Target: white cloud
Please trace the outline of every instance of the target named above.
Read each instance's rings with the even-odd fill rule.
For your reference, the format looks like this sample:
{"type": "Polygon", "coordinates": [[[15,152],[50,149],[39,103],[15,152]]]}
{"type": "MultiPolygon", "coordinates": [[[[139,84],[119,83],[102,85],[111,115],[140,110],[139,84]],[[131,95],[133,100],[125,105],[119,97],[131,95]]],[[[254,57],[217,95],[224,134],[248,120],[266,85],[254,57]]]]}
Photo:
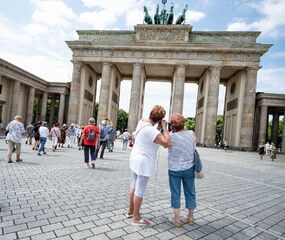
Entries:
{"type": "Polygon", "coordinates": [[[284,34],[285,22],[284,12],[285,12],[285,0],[263,0],[259,4],[251,2],[250,1],[249,6],[251,7],[261,14],[263,16],[259,20],[249,23],[244,20],[238,20],[229,24],[227,30],[232,31],[242,31],[255,30],[262,31],[262,34],[267,36],[276,37],[280,35],[284,34]]]}
{"type": "Polygon", "coordinates": [[[276,93],[285,94],[285,83],[284,78],[285,72],[285,68],[280,67],[282,68],[274,67],[276,68],[263,68],[258,71],[257,91],[260,92],[276,93]]]}
{"type": "Polygon", "coordinates": [[[203,12],[188,10],[186,14],[186,23],[192,24],[190,23],[194,22],[197,22],[201,20],[206,16],[204,12],[203,12]]]}
{"type": "Polygon", "coordinates": [[[32,0],[32,2],[36,7],[36,9],[33,14],[32,18],[34,22],[47,25],[53,27],[61,27],[59,28],[71,26],[70,25],[70,20],[74,20],[77,16],[76,15],[71,8],[68,7],[63,1],[57,0],[52,1],[46,0],[32,0]]]}
{"type": "Polygon", "coordinates": [[[117,18],[108,10],[104,10],[100,11],[88,12],[81,13],[79,17],[79,21],[89,24],[96,29],[104,29],[108,26],[116,22],[117,18]]]}
{"type": "Polygon", "coordinates": [[[118,1],[108,0],[101,1],[93,0],[82,0],[85,7],[92,8],[92,11],[84,12],[80,14],[79,21],[85,23],[89,24],[95,28],[98,29],[112,28],[112,24],[116,23],[121,16],[124,19],[127,27],[131,28],[137,24],[142,23],[143,19],[143,6],[145,5],[149,8],[149,12],[152,16],[155,9],[153,2],[149,0],[116,0],[118,1]]]}
{"type": "Polygon", "coordinates": [[[133,28],[134,25],[138,24],[142,24],[143,22],[144,15],[142,10],[138,9],[133,9],[129,11],[128,11],[126,15],[126,23],[127,27],[132,28],[133,28]]]}

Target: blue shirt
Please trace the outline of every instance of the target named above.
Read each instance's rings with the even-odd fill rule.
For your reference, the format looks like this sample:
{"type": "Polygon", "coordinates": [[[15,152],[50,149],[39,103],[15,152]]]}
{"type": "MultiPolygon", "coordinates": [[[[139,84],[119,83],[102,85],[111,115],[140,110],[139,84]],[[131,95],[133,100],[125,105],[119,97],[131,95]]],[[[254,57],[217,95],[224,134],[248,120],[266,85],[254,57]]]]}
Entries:
{"type": "Polygon", "coordinates": [[[194,166],[194,151],[196,147],[195,138],[193,131],[182,131],[178,132],[175,132],[170,134],[172,145],[168,150],[168,169],[172,171],[181,171],[186,170],[194,166]]]}

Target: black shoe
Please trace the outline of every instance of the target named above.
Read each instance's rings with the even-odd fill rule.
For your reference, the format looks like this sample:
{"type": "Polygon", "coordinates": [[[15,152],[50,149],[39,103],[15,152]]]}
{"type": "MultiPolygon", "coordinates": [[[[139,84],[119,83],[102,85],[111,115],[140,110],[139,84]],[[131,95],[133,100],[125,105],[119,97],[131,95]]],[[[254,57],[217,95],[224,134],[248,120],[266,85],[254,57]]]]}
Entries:
{"type": "Polygon", "coordinates": [[[27,144],[29,142],[27,141],[24,143],[27,144]]]}

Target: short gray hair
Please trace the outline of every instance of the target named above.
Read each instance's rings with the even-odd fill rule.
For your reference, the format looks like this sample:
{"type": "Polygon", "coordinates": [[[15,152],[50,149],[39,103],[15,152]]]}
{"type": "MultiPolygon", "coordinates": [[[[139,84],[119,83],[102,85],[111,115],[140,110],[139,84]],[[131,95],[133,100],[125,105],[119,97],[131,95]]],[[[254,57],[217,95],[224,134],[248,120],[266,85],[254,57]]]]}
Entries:
{"type": "Polygon", "coordinates": [[[43,121],[42,124],[42,126],[47,126],[47,122],[45,121],[43,121]]]}
{"type": "Polygon", "coordinates": [[[89,123],[91,124],[95,124],[95,120],[92,116],[90,119],[89,117],[89,123]]]}

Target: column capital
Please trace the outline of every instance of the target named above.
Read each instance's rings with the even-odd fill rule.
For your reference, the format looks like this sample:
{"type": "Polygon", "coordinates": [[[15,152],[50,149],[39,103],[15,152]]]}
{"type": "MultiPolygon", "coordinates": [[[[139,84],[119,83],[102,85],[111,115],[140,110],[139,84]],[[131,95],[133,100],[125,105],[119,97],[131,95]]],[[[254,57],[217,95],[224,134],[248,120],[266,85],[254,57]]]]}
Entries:
{"type": "Polygon", "coordinates": [[[143,63],[135,62],[137,63],[133,63],[133,67],[139,66],[137,67],[143,67],[145,65],[143,63]]]}
{"type": "Polygon", "coordinates": [[[246,71],[256,70],[257,71],[262,67],[259,66],[247,66],[246,69],[246,71]]]}
{"type": "Polygon", "coordinates": [[[222,66],[214,65],[210,66],[209,65],[209,70],[221,70],[222,68],[222,66]]]}
{"type": "Polygon", "coordinates": [[[81,62],[75,60],[71,60],[72,64],[75,65],[83,66],[84,64],[81,62]]]}
{"type": "Polygon", "coordinates": [[[107,66],[113,67],[113,64],[109,62],[104,62],[101,64],[104,66],[102,67],[107,66]]]}
{"type": "Polygon", "coordinates": [[[175,69],[182,68],[186,69],[186,65],[182,64],[178,64],[180,65],[175,65],[175,69]]]}

